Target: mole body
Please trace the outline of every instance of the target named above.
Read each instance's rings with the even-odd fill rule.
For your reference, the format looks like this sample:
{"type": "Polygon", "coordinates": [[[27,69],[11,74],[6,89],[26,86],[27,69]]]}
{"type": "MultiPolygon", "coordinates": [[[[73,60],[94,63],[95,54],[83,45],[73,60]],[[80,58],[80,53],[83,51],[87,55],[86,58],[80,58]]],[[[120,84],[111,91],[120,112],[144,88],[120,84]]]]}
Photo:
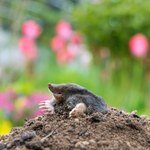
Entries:
{"type": "Polygon", "coordinates": [[[53,114],[55,110],[55,106],[61,104],[63,104],[69,110],[70,110],[69,116],[72,117],[77,117],[85,113],[104,112],[104,113],[108,111],[107,106],[104,100],[99,96],[97,96],[88,90],[81,86],[76,84],[70,83],[66,83],[68,84],[48,84],[49,91],[50,90],[53,94],[53,99],[44,101],[40,104],[40,108],[43,108],[50,112],[49,113],[53,114]]]}

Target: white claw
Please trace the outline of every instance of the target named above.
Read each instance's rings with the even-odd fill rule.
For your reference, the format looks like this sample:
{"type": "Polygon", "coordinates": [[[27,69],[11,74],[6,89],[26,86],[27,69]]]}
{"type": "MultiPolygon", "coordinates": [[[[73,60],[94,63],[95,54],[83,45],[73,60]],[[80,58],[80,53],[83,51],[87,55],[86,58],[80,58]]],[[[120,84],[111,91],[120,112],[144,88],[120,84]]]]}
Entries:
{"type": "Polygon", "coordinates": [[[54,114],[54,108],[51,102],[51,100],[43,100],[45,101],[41,101],[39,104],[39,108],[43,111],[51,114],[54,114]]]}

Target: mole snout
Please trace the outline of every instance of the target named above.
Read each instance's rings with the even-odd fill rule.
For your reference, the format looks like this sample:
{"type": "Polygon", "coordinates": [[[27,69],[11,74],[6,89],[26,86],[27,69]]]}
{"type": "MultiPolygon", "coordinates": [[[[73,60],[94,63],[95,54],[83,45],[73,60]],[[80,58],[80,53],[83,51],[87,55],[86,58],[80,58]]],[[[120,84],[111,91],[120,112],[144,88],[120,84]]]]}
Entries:
{"type": "Polygon", "coordinates": [[[49,83],[48,86],[48,87],[51,92],[55,92],[55,88],[54,84],[49,83]]]}
{"type": "Polygon", "coordinates": [[[53,85],[49,83],[48,86],[48,88],[51,88],[52,86],[53,85]]]}

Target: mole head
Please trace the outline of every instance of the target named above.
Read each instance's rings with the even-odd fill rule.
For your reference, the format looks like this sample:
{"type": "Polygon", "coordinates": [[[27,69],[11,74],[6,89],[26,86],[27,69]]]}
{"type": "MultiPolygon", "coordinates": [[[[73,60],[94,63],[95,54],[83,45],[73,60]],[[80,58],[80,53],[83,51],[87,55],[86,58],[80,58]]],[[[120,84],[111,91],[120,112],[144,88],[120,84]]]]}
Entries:
{"type": "Polygon", "coordinates": [[[84,94],[87,90],[84,88],[76,84],[71,83],[63,84],[50,84],[52,83],[48,84],[48,87],[49,89],[53,94],[55,98],[58,102],[61,102],[68,98],[68,97],[73,95],[76,94],[84,94]]]}

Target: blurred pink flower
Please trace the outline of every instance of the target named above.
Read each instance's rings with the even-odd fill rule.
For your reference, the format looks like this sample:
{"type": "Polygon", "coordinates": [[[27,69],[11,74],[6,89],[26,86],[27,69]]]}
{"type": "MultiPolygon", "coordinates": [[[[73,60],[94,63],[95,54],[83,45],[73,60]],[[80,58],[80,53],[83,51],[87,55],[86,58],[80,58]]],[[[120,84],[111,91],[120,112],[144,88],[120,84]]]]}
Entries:
{"type": "Polygon", "coordinates": [[[141,34],[137,34],[132,37],[131,38],[129,41],[129,48],[132,55],[136,57],[142,58],[146,56],[148,51],[149,46],[147,37],[145,35],[141,34]]]}
{"type": "Polygon", "coordinates": [[[22,31],[23,35],[32,39],[34,39],[38,38],[42,31],[42,30],[41,26],[34,21],[32,20],[28,20],[24,22],[22,26],[22,31]]]}
{"type": "Polygon", "coordinates": [[[56,58],[58,63],[60,64],[64,64],[68,63],[68,57],[66,53],[67,52],[61,51],[60,52],[56,54],[56,58]]]}
{"type": "Polygon", "coordinates": [[[14,107],[12,102],[8,101],[6,101],[5,104],[4,108],[6,111],[11,113],[12,112],[14,107]]]}
{"type": "Polygon", "coordinates": [[[47,95],[42,93],[35,93],[31,95],[26,102],[26,107],[30,107],[34,105],[38,105],[40,101],[47,99],[48,99],[51,97],[47,95]]]}
{"type": "Polygon", "coordinates": [[[30,97],[35,104],[37,104],[42,100],[49,99],[51,97],[46,94],[42,93],[34,93],[34,95],[33,93],[31,97],[30,97]]]}
{"type": "Polygon", "coordinates": [[[72,59],[73,59],[77,56],[79,52],[79,48],[76,44],[70,43],[67,45],[67,51],[69,54],[71,58],[72,59]]]}
{"type": "Polygon", "coordinates": [[[12,112],[14,108],[13,103],[14,93],[11,92],[11,91],[7,91],[3,93],[0,93],[0,109],[1,109],[10,113],[11,112],[12,112]]]}
{"type": "Polygon", "coordinates": [[[56,36],[50,41],[50,45],[53,50],[56,54],[56,59],[59,64],[66,64],[70,62],[76,58],[79,54],[81,54],[80,52],[83,46],[83,40],[81,34],[79,32],[75,32],[73,31],[69,22],[62,20],[61,21],[60,20],[56,26],[56,36]]]}
{"type": "Polygon", "coordinates": [[[60,20],[56,26],[56,32],[58,36],[62,37],[62,38],[67,40],[71,37],[72,33],[72,29],[70,23],[66,21],[62,20],[61,21],[60,20]]]}
{"type": "Polygon", "coordinates": [[[31,115],[30,118],[34,118],[43,114],[44,114],[44,110],[43,112],[42,109],[37,108],[31,115]]]}
{"type": "Polygon", "coordinates": [[[65,64],[69,62],[70,60],[70,54],[65,50],[63,51],[62,51],[56,54],[56,58],[58,63],[61,64],[65,64]]]}
{"type": "Polygon", "coordinates": [[[37,57],[37,49],[35,41],[29,38],[25,37],[24,37],[20,39],[19,42],[19,47],[22,53],[27,59],[31,60],[35,60],[37,57]]]}
{"type": "Polygon", "coordinates": [[[5,95],[2,93],[0,93],[0,108],[2,109],[4,106],[5,95]]]}
{"type": "Polygon", "coordinates": [[[51,48],[56,52],[64,48],[65,46],[65,40],[58,36],[56,36],[51,40],[50,44],[51,48]]]}
{"type": "Polygon", "coordinates": [[[75,32],[72,34],[71,41],[73,44],[77,44],[78,45],[82,43],[83,41],[81,34],[77,32],[75,32]]]}
{"type": "Polygon", "coordinates": [[[32,95],[31,96],[27,102],[26,105],[26,107],[31,107],[31,105],[33,109],[34,107],[34,110],[30,117],[33,118],[35,117],[43,114],[43,112],[40,108],[39,110],[39,106],[38,106],[40,102],[46,100],[50,99],[51,96],[46,95],[48,94],[40,93],[35,93],[32,95]]]}
{"type": "Polygon", "coordinates": [[[15,91],[11,89],[9,89],[9,90],[5,92],[5,102],[4,102],[5,104],[5,108],[8,112],[12,112],[14,108],[13,101],[16,97],[17,95],[15,91]]]}

